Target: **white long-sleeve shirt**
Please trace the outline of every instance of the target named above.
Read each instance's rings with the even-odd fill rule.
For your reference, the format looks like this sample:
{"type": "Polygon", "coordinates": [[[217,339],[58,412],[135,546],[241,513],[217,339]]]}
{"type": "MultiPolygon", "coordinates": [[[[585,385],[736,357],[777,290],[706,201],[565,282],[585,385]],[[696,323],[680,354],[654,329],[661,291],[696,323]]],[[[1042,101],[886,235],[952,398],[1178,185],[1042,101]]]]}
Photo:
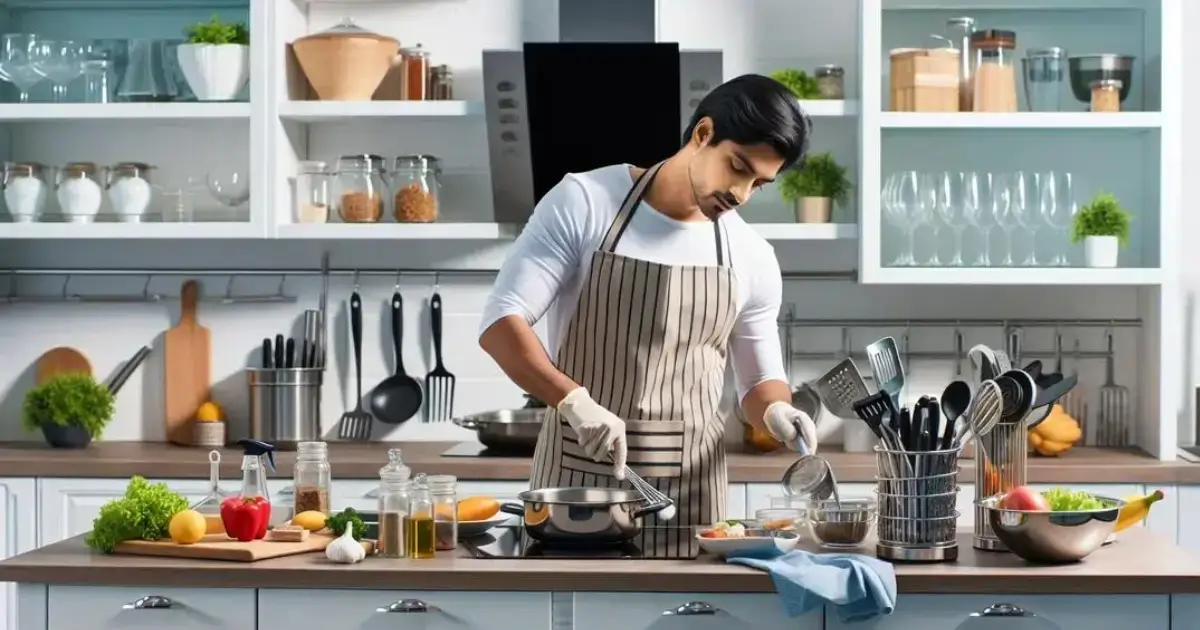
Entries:
{"type": "MultiPolygon", "coordinates": [[[[548,350],[554,358],[574,312],[592,258],[633,183],[629,165],[615,165],[583,173],[569,174],[542,198],[501,268],[483,313],[480,333],[505,316],[519,315],[532,325],[548,313],[548,350]]],[[[738,282],[738,316],[731,335],[729,355],[736,379],[738,400],[760,382],[786,379],[777,322],[782,299],[782,281],[778,261],[772,247],[734,212],[728,212],[719,219],[728,236],[726,258],[738,282]]],[[[670,265],[717,265],[716,248],[710,221],[682,222],[670,218],[643,202],[634,214],[614,251],[619,255],[670,265]]]]}

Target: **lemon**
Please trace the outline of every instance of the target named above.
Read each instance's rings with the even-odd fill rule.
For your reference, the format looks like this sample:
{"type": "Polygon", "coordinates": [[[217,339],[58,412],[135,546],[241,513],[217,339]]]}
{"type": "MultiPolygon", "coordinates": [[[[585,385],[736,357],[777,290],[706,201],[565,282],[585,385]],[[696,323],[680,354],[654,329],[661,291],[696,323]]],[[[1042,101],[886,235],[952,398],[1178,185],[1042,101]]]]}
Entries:
{"type": "Polygon", "coordinates": [[[205,518],[199,512],[188,509],[175,514],[170,521],[168,529],[171,539],[175,542],[182,545],[192,544],[201,540],[206,533],[207,525],[205,518]]]}
{"type": "Polygon", "coordinates": [[[210,401],[205,403],[200,406],[195,415],[195,420],[202,423],[219,422],[222,418],[222,413],[220,407],[215,403],[210,401]]]}
{"type": "Polygon", "coordinates": [[[326,524],[326,515],[320,511],[310,510],[295,515],[291,520],[291,525],[302,527],[310,531],[318,531],[325,528],[326,524]]]}

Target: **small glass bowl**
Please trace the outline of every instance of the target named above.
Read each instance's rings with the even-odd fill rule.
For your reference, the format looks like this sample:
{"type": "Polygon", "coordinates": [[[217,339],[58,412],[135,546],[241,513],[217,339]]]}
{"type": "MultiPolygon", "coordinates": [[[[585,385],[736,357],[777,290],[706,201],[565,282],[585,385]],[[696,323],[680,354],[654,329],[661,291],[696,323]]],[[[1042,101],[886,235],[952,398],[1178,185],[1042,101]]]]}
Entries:
{"type": "Polygon", "coordinates": [[[810,535],[823,547],[833,549],[852,549],[861,546],[869,536],[876,519],[876,502],[869,498],[843,498],[840,503],[830,500],[810,502],[808,509],[808,520],[810,535]]]}
{"type": "Polygon", "coordinates": [[[805,511],[810,500],[808,497],[800,496],[773,496],[769,497],[770,505],[771,509],[781,508],[800,510],[802,514],[805,511]]]}
{"type": "Polygon", "coordinates": [[[795,508],[766,508],[755,511],[755,520],[757,527],[768,530],[781,531],[799,531],[806,523],[804,510],[795,508]]]}

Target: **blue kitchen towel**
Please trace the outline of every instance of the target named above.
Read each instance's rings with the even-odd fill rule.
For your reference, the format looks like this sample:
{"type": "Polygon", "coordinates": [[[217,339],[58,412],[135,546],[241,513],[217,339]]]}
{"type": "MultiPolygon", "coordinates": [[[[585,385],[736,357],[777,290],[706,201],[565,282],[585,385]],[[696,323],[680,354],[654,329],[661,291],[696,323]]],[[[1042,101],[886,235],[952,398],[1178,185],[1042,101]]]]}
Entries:
{"type": "Polygon", "coordinates": [[[891,564],[872,557],[856,554],[815,554],[807,551],[795,550],[785,553],[777,549],[765,549],[728,556],[727,562],[764,570],[770,574],[788,615],[795,618],[827,603],[837,607],[839,619],[844,623],[868,620],[877,616],[891,614],[894,610],[897,594],[895,573],[891,564]]]}

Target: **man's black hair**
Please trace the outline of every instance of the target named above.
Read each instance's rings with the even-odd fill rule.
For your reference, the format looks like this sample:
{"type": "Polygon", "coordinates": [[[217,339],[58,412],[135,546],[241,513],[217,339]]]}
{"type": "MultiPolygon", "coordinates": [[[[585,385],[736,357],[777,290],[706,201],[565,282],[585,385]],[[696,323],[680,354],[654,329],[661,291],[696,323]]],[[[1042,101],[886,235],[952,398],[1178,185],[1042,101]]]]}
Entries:
{"type": "Polygon", "coordinates": [[[810,118],[803,111],[793,93],[781,83],[763,75],[747,74],[723,83],[705,96],[697,107],[683,136],[683,146],[689,142],[696,126],[703,117],[710,117],[713,122],[712,145],[728,140],[740,145],[764,144],[772,147],[784,160],[783,170],[802,165],[809,148],[812,126],[810,118]]]}

